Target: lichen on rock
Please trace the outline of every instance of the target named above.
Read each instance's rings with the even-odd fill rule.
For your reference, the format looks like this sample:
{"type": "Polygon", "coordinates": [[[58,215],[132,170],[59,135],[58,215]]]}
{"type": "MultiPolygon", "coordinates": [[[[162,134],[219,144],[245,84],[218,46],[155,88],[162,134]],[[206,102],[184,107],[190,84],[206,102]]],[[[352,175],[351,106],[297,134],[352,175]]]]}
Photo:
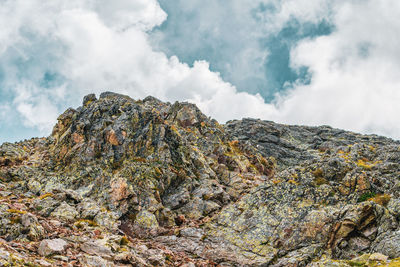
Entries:
{"type": "Polygon", "coordinates": [[[52,263],[60,265],[67,262],[74,266],[96,265],[109,266],[182,266],[192,264],[200,266],[351,266],[355,264],[396,263],[399,257],[400,142],[379,136],[357,134],[325,126],[315,127],[282,125],[271,122],[252,119],[230,121],[222,125],[204,115],[195,105],[188,103],[165,103],[153,97],[138,100],[107,91],[98,97],[92,94],[84,97],[83,105],[75,109],[70,108],[60,115],[51,135],[45,138],[36,138],[12,144],[4,143],[0,147],[0,264],[52,263]],[[62,250],[52,251],[51,240],[63,240],[62,250]]]}

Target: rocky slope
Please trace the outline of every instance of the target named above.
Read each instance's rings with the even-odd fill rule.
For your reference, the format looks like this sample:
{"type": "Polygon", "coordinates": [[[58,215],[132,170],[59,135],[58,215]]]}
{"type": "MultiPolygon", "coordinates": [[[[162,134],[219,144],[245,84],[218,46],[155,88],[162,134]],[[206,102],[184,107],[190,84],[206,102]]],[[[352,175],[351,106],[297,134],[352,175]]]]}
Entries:
{"type": "Polygon", "coordinates": [[[400,142],[383,137],[361,135],[324,126],[320,127],[288,126],[266,121],[246,119],[221,125],[201,113],[196,106],[186,103],[164,103],[152,97],[136,101],[126,96],[107,92],[100,95],[99,100],[92,94],[84,98],[82,107],[67,110],[60,116],[51,136],[12,144],[5,143],[0,146],[0,266],[251,266],[373,266],[379,263],[394,266],[400,262],[400,204],[400,142]]]}

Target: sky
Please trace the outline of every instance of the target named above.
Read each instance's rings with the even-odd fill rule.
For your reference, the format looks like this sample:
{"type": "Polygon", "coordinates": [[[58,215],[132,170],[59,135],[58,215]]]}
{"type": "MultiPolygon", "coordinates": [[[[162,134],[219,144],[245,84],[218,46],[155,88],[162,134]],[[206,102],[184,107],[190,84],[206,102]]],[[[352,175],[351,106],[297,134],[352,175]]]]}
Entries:
{"type": "Polygon", "coordinates": [[[224,123],[228,120],[252,117],[288,124],[325,125],[363,133],[377,134],[400,139],[400,37],[400,2],[395,0],[135,0],[0,0],[0,142],[12,142],[37,136],[49,135],[60,114],[69,107],[79,107],[85,94],[114,91],[139,99],[152,95],[164,101],[187,101],[195,103],[206,114],[224,123]]]}

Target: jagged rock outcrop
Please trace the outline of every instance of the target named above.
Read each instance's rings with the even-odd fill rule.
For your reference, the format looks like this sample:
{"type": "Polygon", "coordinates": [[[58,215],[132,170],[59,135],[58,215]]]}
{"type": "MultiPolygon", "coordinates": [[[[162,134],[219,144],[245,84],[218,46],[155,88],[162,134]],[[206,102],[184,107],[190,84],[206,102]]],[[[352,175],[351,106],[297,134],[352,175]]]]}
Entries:
{"type": "Polygon", "coordinates": [[[379,261],[395,263],[400,255],[399,231],[400,207],[400,142],[383,137],[361,135],[325,126],[319,127],[291,126],[251,119],[232,121],[222,125],[202,114],[195,105],[187,103],[164,103],[152,97],[141,100],[134,100],[127,96],[108,92],[100,95],[98,100],[94,94],[86,96],[81,107],[65,111],[59,118],[50,137],[33,139],[13,144],[6,143],[0,146],[0,264],[21,264],[87,266],[285,266],[317,266],[363,264],[367,266],[379,261]],[[62,249],[52,252],[51,242],[62,243],[62,249]]]}

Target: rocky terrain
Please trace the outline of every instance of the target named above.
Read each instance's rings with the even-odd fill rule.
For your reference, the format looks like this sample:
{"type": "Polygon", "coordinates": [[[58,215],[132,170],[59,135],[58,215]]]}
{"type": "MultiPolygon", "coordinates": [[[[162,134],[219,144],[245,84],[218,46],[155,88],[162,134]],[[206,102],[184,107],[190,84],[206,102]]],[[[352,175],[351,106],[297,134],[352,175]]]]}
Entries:
{"type": "Polygon", "coordinates": [[[59,117],[51,135],[46,138],[36,138],[12,144],[6,142],[0,146],[0,266],[289,266],[400,266],[400,142],[379,136],[357,134],[325,126],[317,127],[291,126],[253,119],[230,121],[223,125],[205,116],[195,105],[187,103],[164,103],[150,96],[142,100],[134,100],[127,96],[106,92],[97,99],[95,95],[86,96],[81,107],[67,110],[59,117]]]}

